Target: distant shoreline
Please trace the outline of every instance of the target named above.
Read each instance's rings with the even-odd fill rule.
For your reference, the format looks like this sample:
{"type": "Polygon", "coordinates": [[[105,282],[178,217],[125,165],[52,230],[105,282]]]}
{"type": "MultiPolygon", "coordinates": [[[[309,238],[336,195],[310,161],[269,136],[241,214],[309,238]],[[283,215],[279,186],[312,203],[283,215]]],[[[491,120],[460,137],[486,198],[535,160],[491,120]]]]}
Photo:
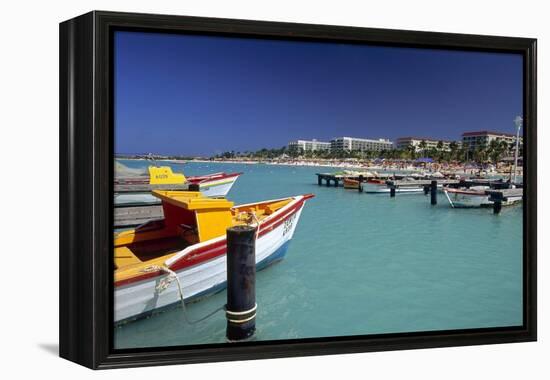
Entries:
{"type": "MultiPolygon", "coordinates": [[[[392,162],[388,165],[378,165],[360,164],[342,161],[338,162],[321,162],[309,160],[275,161],[247,160],[231,160],[233,159],[221,160],[193,159],[189,160],[173,159],[157,159],[154,161],[161,162],[184,164],[189,162],[206,163],[233,164],[255,165],[256,164],[280,166],[313,167],[350,170],[359,171],[404,171],[420,173],[426,172],[431,173],[439,172],[448,175],[474,175],[480,173],[480,169],[462,165],[428,164],[424,167],[419,167],[415,166],[410,163],[405,164],[392,162]]],[[[481,170],[481,174],[496,174],[505,176],[510,174],[509,166],[508,168],[490,171],[481,170]]],[[[118,158],[120,159],[136,161],[150,161],[144,158],[118,158]]],[[[518,167],[517,174],[521,176],[523,173],[522,167],[518,167]]]]}

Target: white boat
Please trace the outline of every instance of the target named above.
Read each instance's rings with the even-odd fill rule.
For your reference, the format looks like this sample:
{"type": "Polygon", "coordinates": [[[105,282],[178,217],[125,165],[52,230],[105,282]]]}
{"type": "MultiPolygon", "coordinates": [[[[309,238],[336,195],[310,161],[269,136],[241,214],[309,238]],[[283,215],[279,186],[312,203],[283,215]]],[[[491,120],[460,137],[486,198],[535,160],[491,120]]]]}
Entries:
{"type": "MultiPolygon", "coordinates": [[[[369,180],[362,184],[364,193],[377,194],[381,193],[386,194],[390,193],[391,189],[387,185],[385,180],[369,180]]],[[[395,188],[395,193],[424,193],[424,186],[415,185],[411,184],[410,186],[405,185],[401,185],[395,188]]],[[[442,188],[442,185],[438,185],[438,189],[442,188]]]]}
{"type": "Polygon", "coordinates": [[[489,199],[488,195],[484,191],[489,190],[489,186],[474,186],[467,189],[457,188],[453,188],[445,187],[443,190],[446,197],[450,204],[454,208],[486,207],[487,207],[493,204],[489,199]]]}
{"type": "Polygon", "coordinates": [[[257,269],[261,269],[271,263],[283,258],[293,236],[304,205],[313,195],[309,194],[237,206],[225,199],[210,199],[197,192],[155,190],[153,194],[162,200],[165,218],[160,221],[152,221],[134,230],[125,231],[115,236],[114,318],[117,323],[141,317],[184,300],[188,302],[223,289],[226,283],[226,229],[233,225],[242,224],[242,215],[252,215],[258,227],[256,246],[256,257],[257,269]],[[179,284],[182,292],[180,297],[179,284]]]}
{"type": "MultiPolygon", "coordinates": [[[[489,207],[493,205],[493,202],[489,200],[489,195],[486,194],[486,190],[490,190],[490,186],[473,186],[468,189],[464,188],[456,188],[444,187],[443,190],[452,208],[466,208],[485,207],[489,207]]],[[[522,200],[522,196],[513,196],[502,202],[502,205],[511,205],[519,202],[522,200]]]]}
{"type": "MultiPolygon", "coordinates": [[[[193,176],[184,178],[186,185],[195,184],[199,186],[199,191],[207,197],[226,197],[238,178],[243,173],[227,173],[222,172],[201,176],[193,176]]],[[[152,204],[159,203],[159,199],[152,195],[150,191],[137,191],[135,192],[119,192],[114,194],[114,201],[115,205],[144,204],[152,204]]],[[[132,183],[137,185],[144,184],[133,181],[132,183]]]]}

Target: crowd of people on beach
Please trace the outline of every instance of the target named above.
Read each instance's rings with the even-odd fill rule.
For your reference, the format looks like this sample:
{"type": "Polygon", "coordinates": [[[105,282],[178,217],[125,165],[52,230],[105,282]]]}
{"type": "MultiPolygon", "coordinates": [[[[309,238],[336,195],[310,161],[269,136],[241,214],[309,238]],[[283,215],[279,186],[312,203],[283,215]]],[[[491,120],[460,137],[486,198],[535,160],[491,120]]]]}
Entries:
{"type": "MultiPolygon", "coordinates": [[[[217,158],[208,162],[227,162],[245,164],[261,164],[274,165],[297,166],[304,166],[365,170],[392,171],[417,171],[433,173],[438,172],[448,175],[484,175],[499,174],[504,175],[511,172],[513,163],[500,163],[498,166],[491,163],[478,163],[472,162],[462,163],[453,161],[449,162],[435,162],[429,159],[406,160],[398,159],[353,160],[347,159],[342,160],[332,159],[309,159],[293,158],[258,160],[252,159],[228,159],[217,158]]],[[[518,174],[522,173],[522,167],[518,166],[518,174]]]]}

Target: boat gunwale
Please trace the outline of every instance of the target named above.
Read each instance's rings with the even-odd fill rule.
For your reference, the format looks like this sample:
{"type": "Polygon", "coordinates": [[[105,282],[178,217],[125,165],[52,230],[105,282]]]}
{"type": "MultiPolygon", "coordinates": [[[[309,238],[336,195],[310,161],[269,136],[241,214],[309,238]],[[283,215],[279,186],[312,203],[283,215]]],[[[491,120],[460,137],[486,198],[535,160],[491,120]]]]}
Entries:
{"type": "MultiPolygon", "coordinates": [[[[175,271],[194,266],[219,256],[225,252],[226,240],[226,236],[223,235],[204,242],[198,243],[190,246],[176,253],[164,262],[165,266],[169,269],[175,271]],[[201,255],[197,260],[187,259],[191,254],[201,255]],[[210,251],[210,255],[202,255],[210,251]]],[[[296,196],[241,205],[232,208],[237,208],[254,205],[274,202],[292,198],[293,200],[266,218],[261,221],[258,234],[258,238],[270,232],[276,227],[283,223],[290,217],[300,210],[308,199],[312,198],[313,194],[307,194],[296,196]]],[[[162,271],[152,271],[113,282],[116,289],[117,288],[152,278],[161,276],[165,273],[162,271]]]]}
{"type": "Polygon", "coordinates": [[[201,176],[193,176],[187,177],[187,181],[193,183],[198,184],[202,184],[207,183],[212,181],[216,181],[224,179],[232,178],[236,177],[237,179],[241,174],[242,176],[243,172],[239,172],[229,173],[221,172],[223,173],[215,173],[211,175],[201,176]]]}
{"type": "Polygon", "coordinates": [[[467,190],[461,189],[447,188],[442,189],[446,192],[456,194],[460,194],[474,196],[488,196],[485,192],[485,190],[467,190]]]}

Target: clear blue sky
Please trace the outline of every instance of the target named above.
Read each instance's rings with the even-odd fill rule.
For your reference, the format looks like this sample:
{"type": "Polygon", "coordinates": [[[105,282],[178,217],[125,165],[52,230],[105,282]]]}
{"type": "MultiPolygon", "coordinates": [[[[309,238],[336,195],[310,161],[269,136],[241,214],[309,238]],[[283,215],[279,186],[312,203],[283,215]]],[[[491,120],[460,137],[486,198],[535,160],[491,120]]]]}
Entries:
{"type": "Polygon", "coordinates": [[[327,140],[339,136],[394,139],[403,136],[433,137],[440,139],[460,139],[461,132],[487,129],[514,133],[514,116],[522,114],[522,59],[520,55],[493,53],[449,51],[311,42],[303,42],[126,32],[117,32],[115,36],[115,152],[120,153],[152,153],[208,156],[230,150],[241,151],[280,147],[297,138],[327,140]]]}

